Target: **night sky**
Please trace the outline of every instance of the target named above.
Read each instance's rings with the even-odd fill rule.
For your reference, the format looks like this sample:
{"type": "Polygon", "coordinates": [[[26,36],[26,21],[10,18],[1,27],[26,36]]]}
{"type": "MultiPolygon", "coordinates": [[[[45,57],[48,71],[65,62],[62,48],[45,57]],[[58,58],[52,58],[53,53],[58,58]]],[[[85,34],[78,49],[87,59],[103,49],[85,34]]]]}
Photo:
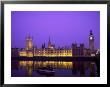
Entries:
{"type": "Polygon", "coordinates": [[[12,11],[11,14],[11,44],[13,49],[15,47],[20,48],[24,48],[25,46],[25,37],[29,35],[33,37],[33,42],[36,47],[41,48],[42,43],[45,43],[47,47],[49,37],[50,35],[51,42],[57,47],[68,46],[70,47],[72,43],[77,43],[79,47],[80,42],[81,43],[84,43],[85,47],[89,48],[89,40],[88,38],[90,30],[92,30],[95,38],[95,49],[101,48],[100,47],[100,12],[98,11],[12,11]]]}

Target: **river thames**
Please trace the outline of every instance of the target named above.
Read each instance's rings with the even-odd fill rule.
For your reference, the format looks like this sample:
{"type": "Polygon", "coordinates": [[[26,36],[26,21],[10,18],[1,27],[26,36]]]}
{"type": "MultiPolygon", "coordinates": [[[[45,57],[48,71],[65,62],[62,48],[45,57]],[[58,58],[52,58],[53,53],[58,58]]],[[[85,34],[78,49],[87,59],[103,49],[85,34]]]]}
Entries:
{"type": "Polygon", "coordinates": [[[14,77],[49,77],[47,76],[56,77],[96,77],[100,76],[98,74],[98,70],[95,62],[93,61],[38,61],[40,60],[36,61],[32,61],[28,60],[30,61],[25,60],[27,61],[23,60],[12,60],[11,71],[11,76],[14,77]],[[55,73],[51,75],[43,74],[42,74],[36,71],[39,70],[37,69],[44,67],[48,67],[46,66],[51,66],[54,70],[55,73]]]}

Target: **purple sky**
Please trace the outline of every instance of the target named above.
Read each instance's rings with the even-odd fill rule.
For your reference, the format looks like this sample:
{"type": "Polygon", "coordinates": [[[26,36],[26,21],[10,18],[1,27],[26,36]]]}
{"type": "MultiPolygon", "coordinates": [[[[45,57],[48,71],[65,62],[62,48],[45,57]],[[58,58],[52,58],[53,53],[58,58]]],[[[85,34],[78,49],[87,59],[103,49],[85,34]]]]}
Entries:
{"type": "Polygon", "coordinates": [[[49,36],[50,36],[51,41],[56,47],[61,46],[71,46],[71,44],[76,42],[78,45],[78,47],[80,43],[84,43],[85,47],[87,47],[88,49],[89,45],[88,38],[90,30],[92,30],[95,38],[95,47],[97,50],[100,46],[100,12],[98,11],[12,11],[11,14],[11,30],[12,28],[11,35],[11,43],[12,47],[24,48],[25,46],[25,37],[29,35],[33,37],[33,41],[34,45],[38,47],[39,48],[41,47],[42,43],[45,43],[47,47],[49,36]]]}

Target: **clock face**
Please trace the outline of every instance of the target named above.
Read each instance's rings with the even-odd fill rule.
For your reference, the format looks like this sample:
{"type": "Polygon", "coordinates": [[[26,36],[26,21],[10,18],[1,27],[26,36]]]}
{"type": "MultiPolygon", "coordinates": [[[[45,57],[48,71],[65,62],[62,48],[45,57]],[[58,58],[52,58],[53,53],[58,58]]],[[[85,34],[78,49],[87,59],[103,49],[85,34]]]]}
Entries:
{"type": "Polygon", "coordinates": [[[90,40],[92,40],[92,37],[90,37],[90,40]]]}

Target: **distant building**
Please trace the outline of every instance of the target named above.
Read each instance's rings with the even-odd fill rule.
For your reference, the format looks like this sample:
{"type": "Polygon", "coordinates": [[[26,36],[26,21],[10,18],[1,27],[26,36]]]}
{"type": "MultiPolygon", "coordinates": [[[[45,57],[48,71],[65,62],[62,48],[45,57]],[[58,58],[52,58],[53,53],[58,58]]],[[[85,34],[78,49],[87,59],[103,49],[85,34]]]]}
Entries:
{"type": "Polygon", "coordinates": [[[84,48],[84,56],[90,56],[91,54],[91,53],[90,49],[84,48]]]}
{"type": "Polygon", "coordinates": [[[33,45],[32,38],[31,37],[27,37],[26,40],[26,49],[23,49],[19,51],[19,56],[24,56],[28,57],[39,56],[52,57],[57,57],[64,56],[62,57],[68,56],[72,56],[72,49],[65,49],[59,48],[55,48],[55,45],[52,44],[50,40],[50,36],[49,39],[48,44],[48,48],[45,47],[45,44],[42,44],[42,48],[40,49],[39,47],[39,49],[34,47],[33,45]]]}
{"type": "Polygon", "coordinates": [[[50,49],[55,49],[55,45],[52,44],[50,40],[50,38],[49,36],[48,47],[50,49]]]}
{"type": "Polygon", "coordinates": [[[78,46],[77,48],[77,44],[72,44],[72,56],[84,56],[84,44],[80,44],[79,48],[78,46]]]}
{"type": "Polygon", "coordinates": [[[27,37],[26,38],[26,50],[32,50],[33,48],[33,41],[31,37],[29,36],[27,37]]]}
{"type": "Polygon", "coordinates": [[[35,57],[39,56],[50,57],[65,57],[80,56],[95,56],[96,52],[94,49],[94,36],[92,32],[93,31],[90,31],[89,38],[89,49],[85,48],[83,43],[80,44],[80,46],[77,46],[76,42],[75,44],[73,43],[71,47],[71,48],[64,47],[60,48],[61,47],[56,48],[54,44],[53,45],[50,39],[50,38],[49,36],[48,46],[46,49],[45,44],[46,43],[42,44],[42,48],[38,48],[34,47],[33,42],[33,40],[30,36],[26,37],[26,47],[23,49],[19,50],[19,56],[32,57],[36,56],[35,57]]]}
{"type": "Polygon", "coordinates": [[[94,36],[92,32],[92,30],[90,31],[89,40],[89,48],[92,52],[94,49],[94,36]]]}

